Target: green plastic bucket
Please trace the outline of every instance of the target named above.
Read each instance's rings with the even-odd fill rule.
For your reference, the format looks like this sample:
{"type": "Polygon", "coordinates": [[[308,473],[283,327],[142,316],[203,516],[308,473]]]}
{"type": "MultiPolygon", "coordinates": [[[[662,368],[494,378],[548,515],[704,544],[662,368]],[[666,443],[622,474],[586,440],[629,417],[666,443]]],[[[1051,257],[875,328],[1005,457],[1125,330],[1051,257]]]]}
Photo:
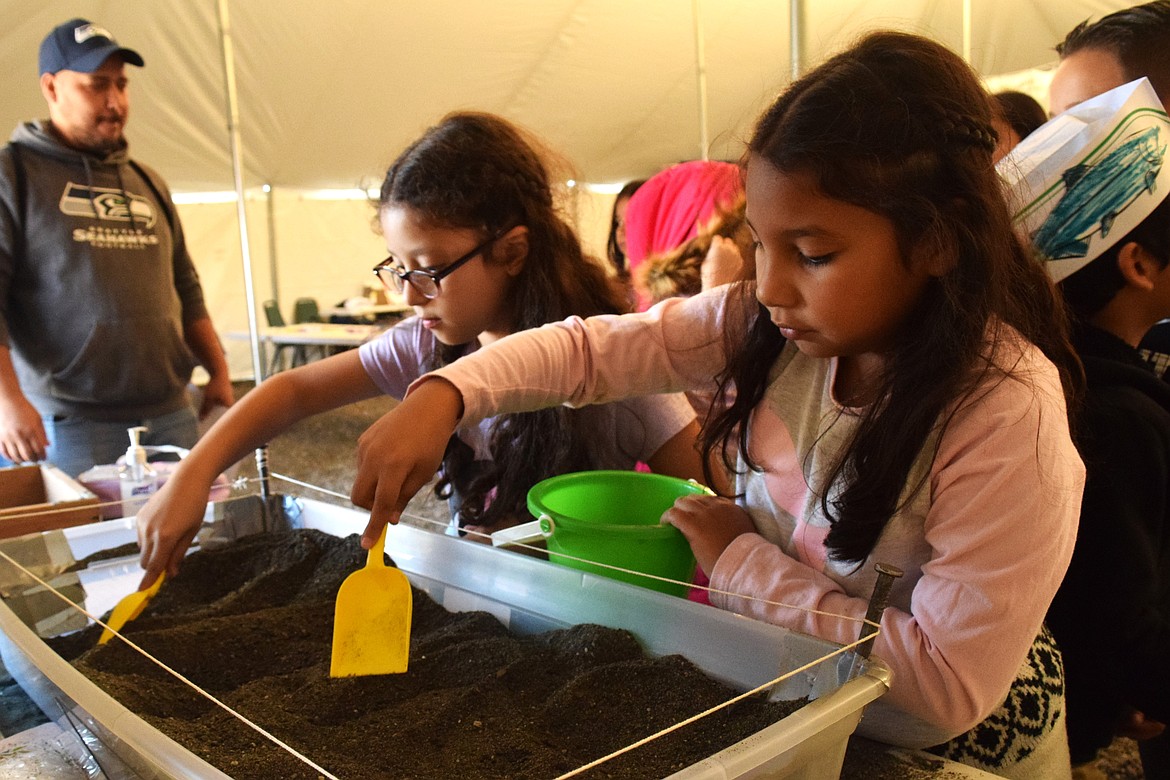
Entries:
{"type": "Polygon", "coordinates": [[[542,534],[546,538],[551,560],[563,565],[678,596],[685,596],[694,573],[696,563],[688,542],[677,528],[659,523],[661,516],[681,496],[709,493],[708,489],[697,483],[669,476],[639,472],[614,470],[569,473],[543,480],[532,487],[527,496],[528,510],[539,520],[542,534]],[[679,585],[632,573],[640,572],[675,580],[679,585]],[[628,574],[584,561],[600,563],[631,570],[628,574]]]}

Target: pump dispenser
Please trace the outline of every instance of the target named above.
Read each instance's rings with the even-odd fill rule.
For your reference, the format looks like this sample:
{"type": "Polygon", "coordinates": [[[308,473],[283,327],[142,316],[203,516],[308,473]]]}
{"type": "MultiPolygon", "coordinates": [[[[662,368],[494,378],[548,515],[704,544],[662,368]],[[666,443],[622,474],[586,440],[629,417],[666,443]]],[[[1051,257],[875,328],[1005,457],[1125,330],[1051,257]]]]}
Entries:
{"type": "Polygon", "coordinates": [[[133,516],[158,488],[158,476],[155,470],[149,465],[145,448],[140,444],[140,436],[149,430],[143,425],[127,428],[130,444],[125,455],[125,464],[119,467],[123,516],[133,516]]]}

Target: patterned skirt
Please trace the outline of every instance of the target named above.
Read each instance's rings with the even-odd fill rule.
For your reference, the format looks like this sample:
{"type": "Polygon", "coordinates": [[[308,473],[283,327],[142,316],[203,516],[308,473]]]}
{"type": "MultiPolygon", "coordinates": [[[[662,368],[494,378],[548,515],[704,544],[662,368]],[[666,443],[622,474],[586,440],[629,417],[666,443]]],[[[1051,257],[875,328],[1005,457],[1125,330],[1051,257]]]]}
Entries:
{"type": "Polygon", "coordinates": [[[1045,626],[1034,642],[1003,703],[983,721],[967,732],[928,750],[936,755],[1006,777],[1036,778],[1069,776],[1069,764],[1064,712],[1064,679],[1062,657],[1054,639],[1045,626]]]}

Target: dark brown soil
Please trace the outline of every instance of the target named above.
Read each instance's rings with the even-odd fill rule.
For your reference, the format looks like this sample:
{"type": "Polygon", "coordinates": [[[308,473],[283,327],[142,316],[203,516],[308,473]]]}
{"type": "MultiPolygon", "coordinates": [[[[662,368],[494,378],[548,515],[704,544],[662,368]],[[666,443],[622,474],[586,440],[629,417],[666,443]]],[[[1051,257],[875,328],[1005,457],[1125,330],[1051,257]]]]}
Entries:
{"type": "MultiPolygon", "coordinates": [[[[356,535],[343,540],[310,530],[251,537],[226,548],[192,553],[178,576],[167,583],[142,616],[123,631],[148,652],[340,778],[554,778],[730,698],[734,693],[680,656],[648,658],[630,633],[589,624],[533,636],[514,635],[487,613],[450,613],[415,589],[409,672],[399,675],[335,679],[328,677],[335,593],[344,577],[365,563],[356,535]]],[[[53,640],[53,647],[104,689],[157,728],[235,778],[318,778],[319,774],[116,639],[96,648],[97,628],[53,640]]],[[[740,740],[794,711],[805,702],[771,703],[753,697],[580,776],[592,778],[661,778],[740,740]]]]}
{"type": "Polygon", "coordinates": [[[63,571],[69,572],[84,570],[93,563],[140,554],[140,548],[136,542],[132,542],[120,546],[99,551],[73,564],[63,571]]]}

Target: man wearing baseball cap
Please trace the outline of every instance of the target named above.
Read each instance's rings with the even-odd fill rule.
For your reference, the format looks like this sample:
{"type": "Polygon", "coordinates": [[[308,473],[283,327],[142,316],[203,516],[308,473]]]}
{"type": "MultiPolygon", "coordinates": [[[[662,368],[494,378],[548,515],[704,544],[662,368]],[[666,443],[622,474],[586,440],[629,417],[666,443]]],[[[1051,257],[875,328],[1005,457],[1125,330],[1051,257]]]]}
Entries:
{"type": "Polygon", "coordinates": [[[106,29],[86,19],[72,19],[51,30],[39,50],[40,87],[48,107],[49,119],[20,123],[0,153],[0,463],[47,460],[74,477],[94,465],[113,463],[128,447],[127,427],[147,426],[142,444],[194,445],[197,419],[186,392],[193,368],[201,363],[210,375],[201,412],[233,402],[225,357],[204,303],[200,281],[186,247],[179,219],[165,183],[153,170],[131,159],[124,131],[129,112],[127,65],[142,67],[145,60],[135,50],[121,46],[106,29]]]}
{"type": "Polygon", "coordinates": [[[90,73],[102,66],[114,52],[121,56],[122,62],[141,67],[146,63],[135,50],[119,46],[107,30],[85,19],[75,19],[57,26],[42,42],[39,55],[40,73],[56,73],[63,70],[70,70],[82,73],[90,73]]]}

